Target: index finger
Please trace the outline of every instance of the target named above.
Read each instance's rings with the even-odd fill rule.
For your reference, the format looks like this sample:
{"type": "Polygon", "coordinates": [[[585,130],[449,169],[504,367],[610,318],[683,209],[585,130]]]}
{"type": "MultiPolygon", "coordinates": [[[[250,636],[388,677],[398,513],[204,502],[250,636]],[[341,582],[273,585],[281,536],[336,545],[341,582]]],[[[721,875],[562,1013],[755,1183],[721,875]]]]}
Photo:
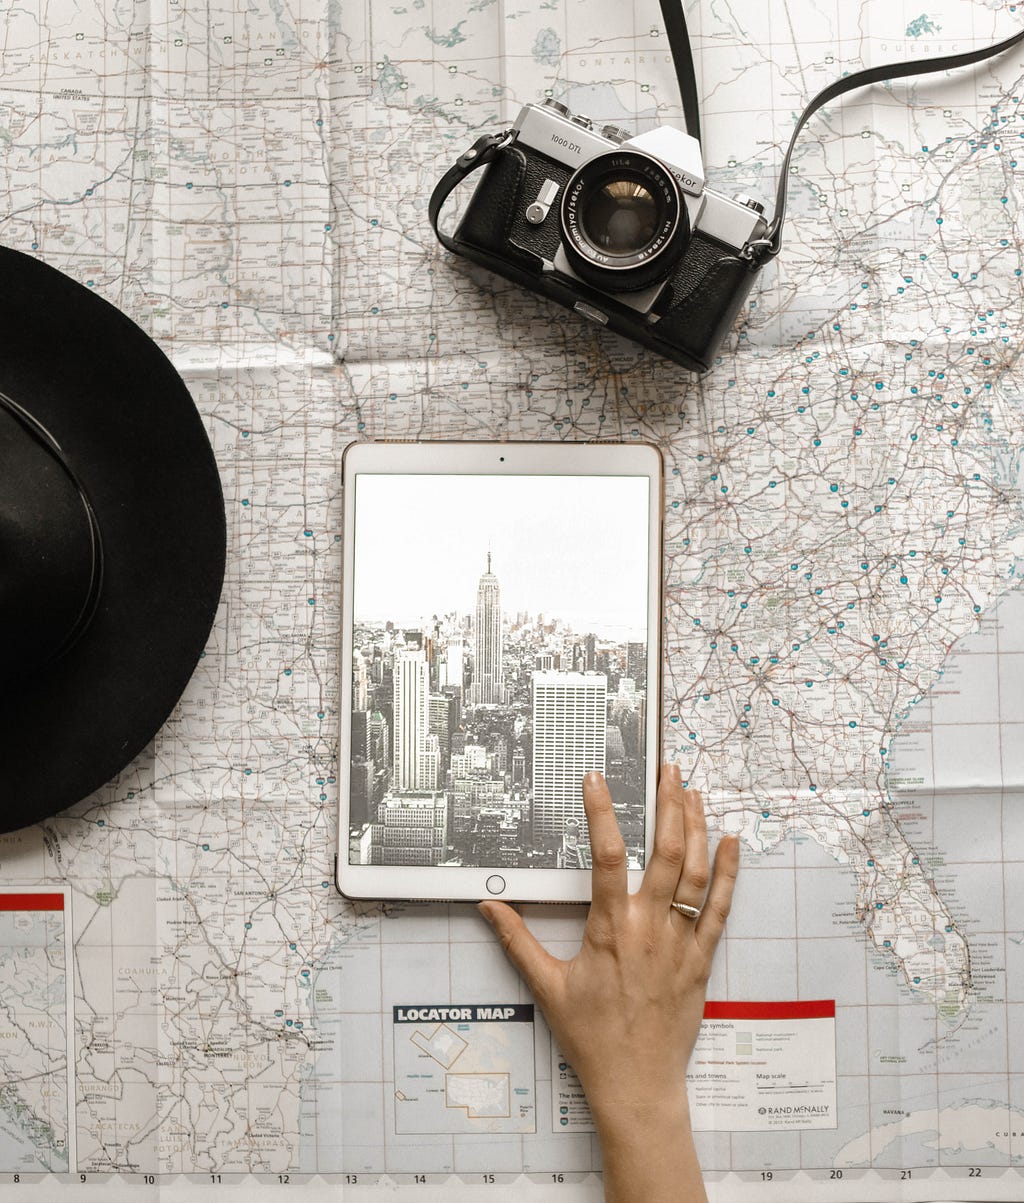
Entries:
{"type": "Polygon", "coordinates": [[[625,845],[618,826],[609,789],[602,774],[592,770],[583,777],[583,800],[589,829],[592,867],[591,877],[592,903],[608,914],[624,906],[627,894],[627,862],[625,845]]]}

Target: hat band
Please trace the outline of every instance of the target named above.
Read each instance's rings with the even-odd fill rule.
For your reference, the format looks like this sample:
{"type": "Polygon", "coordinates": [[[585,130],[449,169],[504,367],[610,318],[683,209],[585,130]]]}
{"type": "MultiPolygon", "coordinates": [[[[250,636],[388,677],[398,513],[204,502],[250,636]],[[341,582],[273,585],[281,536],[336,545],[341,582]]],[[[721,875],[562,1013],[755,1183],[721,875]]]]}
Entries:
{"type": "Polygon", "coordinates": [[[90,579],[84,602],[65,639],[47,659],[46,663],[59,659],[71,649],[87,629],[97,609],[102,588],[104,563],[102,537],[94,510],[83,485],[66,458],[57,440],[36,418],[11,398],[0,392],[0,407],[10,414],[22,427],[62,468],[78,493],[88,518],[91,543],[91,562],[90,579]]]}

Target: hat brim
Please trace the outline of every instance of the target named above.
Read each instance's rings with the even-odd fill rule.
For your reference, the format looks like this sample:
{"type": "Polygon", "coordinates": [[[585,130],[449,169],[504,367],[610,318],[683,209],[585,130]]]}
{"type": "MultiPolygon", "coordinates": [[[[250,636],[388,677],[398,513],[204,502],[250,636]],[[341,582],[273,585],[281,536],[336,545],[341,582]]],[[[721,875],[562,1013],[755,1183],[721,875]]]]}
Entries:
{"type": "MultiPolygon", "coordinates": [[[[27,670],[0,684],[0,831],[13,831],[61,811],[105,784],[151,741],[180,698],[209,637],[223,582],[226,548],[223,492],[204,424],[181,378],[154,342],[130,319],[87,288],[31,256],[0,247],[0,335],[4,344],[0,389],[34,415],[56,439],[87,492],[96,515],[104,546],[104,581],[97,611],[83,637],[59,661],[27,670]]],[[[4,631],[3,639],[18,639],[18,632],[4,631]]]]}

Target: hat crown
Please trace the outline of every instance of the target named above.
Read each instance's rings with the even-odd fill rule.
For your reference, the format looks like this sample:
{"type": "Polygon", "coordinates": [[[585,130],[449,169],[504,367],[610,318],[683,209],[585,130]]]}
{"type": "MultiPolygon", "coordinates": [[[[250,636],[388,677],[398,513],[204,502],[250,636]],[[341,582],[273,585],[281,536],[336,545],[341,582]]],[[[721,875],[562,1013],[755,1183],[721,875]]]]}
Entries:
{"type": "Polygon", "coordinates": [[[18,405],[5,398],[0,399],[0,632],[0,679],[54,659],[69,642],[89,605],[94,586],[94,534],[86,499],[55,444],[50,447],[44,434],[33,429],[31,417],[18,405]]]}

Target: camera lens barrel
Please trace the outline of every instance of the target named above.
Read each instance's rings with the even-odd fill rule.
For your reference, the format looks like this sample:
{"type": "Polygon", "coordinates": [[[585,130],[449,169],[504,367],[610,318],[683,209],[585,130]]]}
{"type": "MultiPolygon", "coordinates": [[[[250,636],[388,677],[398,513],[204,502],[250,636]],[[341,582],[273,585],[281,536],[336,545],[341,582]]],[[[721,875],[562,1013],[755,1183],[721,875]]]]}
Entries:
{"type": "Polygon", "coordinates": [[[626,292],[644,289],[667,277],[690,241],[690,228],[687,212],[678,183],[667,167],[647,154],[626,148],[598,155],[581,166],[568,181],[563,194],[560,218],[567,261],[582,280],[601,290],[626,292]]]}

